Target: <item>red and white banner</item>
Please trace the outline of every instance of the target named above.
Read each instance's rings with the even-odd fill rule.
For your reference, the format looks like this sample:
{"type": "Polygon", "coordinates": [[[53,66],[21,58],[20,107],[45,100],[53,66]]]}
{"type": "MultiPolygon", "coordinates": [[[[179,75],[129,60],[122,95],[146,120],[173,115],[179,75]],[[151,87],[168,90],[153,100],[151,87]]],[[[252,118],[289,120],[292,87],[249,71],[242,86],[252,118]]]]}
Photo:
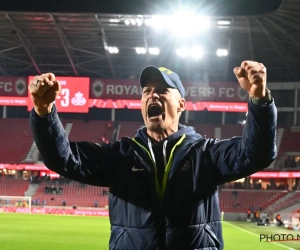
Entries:
{"type": "MultiPolygon", "coordinates": [[[[61,92],[57,99],[55,103],[57,108],[59,112],[85,113],[88,113],[89,109],[89,85],[90,79],[86,77],[55,77],[60,83],[62,87],[61,92]]],[[[28,104],[28,111],[32,109],[33,105],[31,101],[28,104]]],[[[29,76],[28,83],[33,77],[34,76],[29,76]]]]}
{"type": "MultiPolygon", "coordinates": [[[[247,112],[248,108],[248,104],[246,103],[233,103],[211,102],[196,102],[188,101],[186,106],[186,110],[197,111],[205,110],[212,111],[218,111],[223,112],[221,111],[230,112],[247,112]]],[[[119,100],[105,99],[107,100],[99,99],[90,99],[89,102],[89,107],[105,108],[124,109],[122,108],[133,109],[140,109],[141,107],[141,101],[139,100],[119,100]]]]}
{"type": "MultiPolygon", "coordinates": [[[[185,88],[186,94],[185,98],[187,101],[198,102],[233,102],[231,103],[247,102],[248,97],[248,93],[241,88],[237,82],[212,82],[208,83],[202,82],[184,82],[183,84],[185,88]]],[[[141,88],[137,79],[132,80],[128,80],[104,79],[91,79],[90,95],[90,99],[101,99],[105,100],[110,99],[115,101],[118,100],[140,100],[142,92],[141,88]]]]}
{"type": "MultiPolygon", "coordinates": [[[[73,209],[53,208],[48,208],[50,207],[44,208],[38,208],[32,207],[31,209],[31,213],[34,214],[48,214],[65,215],[94,216],[108,216],[109,214],[108,210],[97,210],[77,209],[73,209]]],[[[14,207],[8,207],[4,206],[6,207],[0,207],[0,212],[13,213],[27,213],[29,212],[29,208],[14,207]]]]}
{"type": "Polygon", "coordinates": [[[252,178],[300,178],[300,172],[259,172],[249,176],[252,178]]]}
{"type": "Polygon", "coordinates": [[[32,101],[27,97],[21,97],[13,96],[15,97],[4,96],[0,96],[0,106],[28,106],[28,104],[32,101]]]}
{"type": "Polygon", "coordinates": [[[31,171],[29,170],[36,171],[50,171],[45,165],[41,164],[0,164],[0,169],[15,170],[24,170],[31,171]]]}
{"type": "MultiPolygon", "coordinates": [[[[142,92],[138,79],[129,80],[103,79],[93,79],[82,77],[64,77],[58,76],[57,78],[62,86],[61,92],[56,101],[56,105],[59,112],[88,113],[90,107],[123,109],[121,108],[134,109],[140,109],[141,105],[140,101],[142,92]]],[[[199,82],[183,82],[186,92],[187,110],[198,111],[203,110],[225,112],[247,112],[247,105],[248,93],[241,88],[237,82],[213,82],[209,83],[199,82]]],[[[27,106],[29,112],[33,107],[27,88],[28,84],[33,77],[31,76],[27,79],[24,77],[0,77],[0,106],[27,106]]]]}

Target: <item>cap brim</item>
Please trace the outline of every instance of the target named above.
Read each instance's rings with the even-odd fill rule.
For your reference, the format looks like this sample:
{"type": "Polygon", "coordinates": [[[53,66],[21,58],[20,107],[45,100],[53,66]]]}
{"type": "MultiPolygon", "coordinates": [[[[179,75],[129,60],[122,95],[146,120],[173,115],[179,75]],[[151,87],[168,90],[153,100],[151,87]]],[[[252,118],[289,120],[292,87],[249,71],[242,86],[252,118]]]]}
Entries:
{"type": "Polygon", "coordinates": [[[151,77],[156,76],[162,77],[165,82],[169,87],[173,88],[177,88],[176,86],[164,72],[160,71],[157,67],[153,66],[149,66],[145,68],[144,68],[140,76],[140,86],[143,88],[147,83],[151,77]]]}

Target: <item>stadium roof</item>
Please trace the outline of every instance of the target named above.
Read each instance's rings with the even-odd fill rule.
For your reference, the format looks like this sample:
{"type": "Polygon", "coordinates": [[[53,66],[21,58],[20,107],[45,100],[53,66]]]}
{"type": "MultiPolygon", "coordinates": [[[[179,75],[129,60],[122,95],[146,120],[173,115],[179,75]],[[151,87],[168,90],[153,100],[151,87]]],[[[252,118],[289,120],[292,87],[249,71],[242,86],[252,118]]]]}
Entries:
{"type": "MultiPolygon", "coordinates": [[[[256,16],[210,16],[210,26],[208,30],[192,37],[185,39],[178,27],[177,36],[170,34],[169,30],[156,31],[150,26],[130,23],[131,19],[144,21],[152,19],[149,15],[84,14],[52,13],[28,13],[0,12],[0,75],[12,76],[17,75],[35,75],[44,72],[52,72],[58,75],[85,76],[100,78],[138,78],[143,67],[149,65],[164,66],[173,70],[184,79],[229,81],[234,79],[232,69],[246,59],[257,60],[267,65],[269,81],[300,81],[300,3],[296,0],[284,0],[277,10],[268,14],[256,16]],[[203,58],[199,60],[179,57],[175,52],[178,47],[186,46],[190,48],[195,45],[202,46],[204,53],[203,58]],[[160,55],[140,54],[136,53],[135,47],[143,47],[147,49],[151,47],[156,47],[160,49],[160,55]],[[216,49],[228,49],[228,56],[220,57],[216,56],[216,49]],[[107,47],[117,47],[119,51],[116,55],[109,53],[107,47]],[[127,19],[130,25],[124,24],[127,19]],[[223,21],[221,25],[218,21],[223,21]]],[[[196,31],[205,24],[191,20],[186,28],[194,27],[196,31]]]]}

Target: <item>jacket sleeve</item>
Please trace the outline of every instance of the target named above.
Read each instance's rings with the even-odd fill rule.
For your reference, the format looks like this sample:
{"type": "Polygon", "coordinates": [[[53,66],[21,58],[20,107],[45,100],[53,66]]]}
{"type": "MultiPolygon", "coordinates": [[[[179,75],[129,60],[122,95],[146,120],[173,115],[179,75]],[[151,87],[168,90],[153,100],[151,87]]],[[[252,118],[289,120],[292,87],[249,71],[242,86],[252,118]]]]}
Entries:
{"type": "Polygon", "coordinates": [[[69,142],[69,141],[62,124],[59,119],[55,105],[52,111],[48,116],[42,117],[38,116],[33,109],[30,113],[30,124],[34,139],[38,149],[47,168],[67,178],[91,185],[102,186],[109,186],[116,172],[116,168],[120,159],[119,154],[119,150],[120,142],[101,145],[95,143],[85,142],[69,142]]]}
{"type": "Polygon", "coordinates": [[[276,144],[277,109],[274,100],[268,104],[262,105],[256,105],[249,102],[248,105],[248,113],[242,136],[220,141],[216,140],[210,140],[207,142],[206,151],[209,164],[213,171],[212,175],[217,185],[243,178],[268,167],[276,158],[277,153],[276,144]]]}

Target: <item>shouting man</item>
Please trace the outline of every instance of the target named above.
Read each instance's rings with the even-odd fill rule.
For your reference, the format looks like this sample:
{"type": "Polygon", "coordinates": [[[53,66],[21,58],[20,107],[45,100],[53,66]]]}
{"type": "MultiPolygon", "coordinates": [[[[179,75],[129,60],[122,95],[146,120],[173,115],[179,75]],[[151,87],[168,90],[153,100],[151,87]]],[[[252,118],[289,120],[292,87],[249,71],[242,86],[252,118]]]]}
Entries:
{"type": "Polygon", "coordinates": [[[128,137],[112,143],[100,145],[89,142],[70,142],[59,119],[54,102],[61,90],[61,86],[52,73],[43,74],[34,78],[30,83],[29,88],[34,107],[30,114],[30,122],[34,139],[46,166],[63,176],[83,183],[110,188],[109,201],[109,209],[111,228],[109,249],[138,250],[181,250],[196,249],[219,250],[224,249],[218,195],[218,185],[248,176],[269,166],[276,157],[276,133],[277,111],[269,90],[266,86],[267,77],[265,65],[251,61],[245,61],[233,71],[241,87],[249,92],[248,113],[242,136],[225,140],[207,139],[196,133],[193,128],[179,124],[179,119],[186,106],[184,88],[177,74],[168,69],[149,66],[141,72],[140,83],[142,88],[141,111],[145,124],[132,139],[128,137]]]}

